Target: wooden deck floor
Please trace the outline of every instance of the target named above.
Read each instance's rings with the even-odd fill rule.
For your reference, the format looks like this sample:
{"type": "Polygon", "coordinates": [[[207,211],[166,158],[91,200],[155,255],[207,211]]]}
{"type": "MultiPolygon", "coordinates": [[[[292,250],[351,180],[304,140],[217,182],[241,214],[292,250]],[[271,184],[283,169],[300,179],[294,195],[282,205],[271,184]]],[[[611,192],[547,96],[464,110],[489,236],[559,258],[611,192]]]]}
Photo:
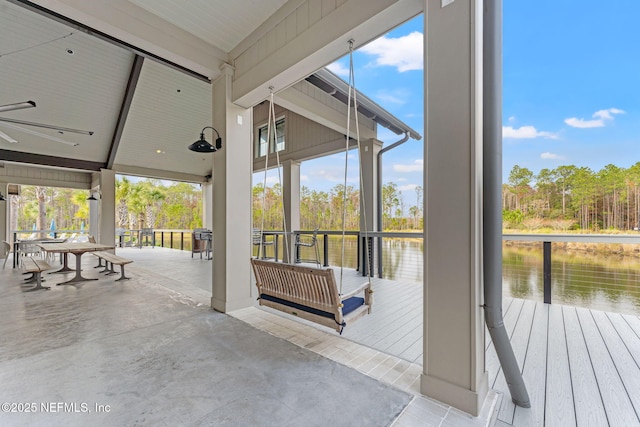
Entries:
{"type": "MultiPolygon", "coordinates": [[[[498,415],[499,423],[517,426],[640,426],[640,317],[560,305],[551,305],[529,300],[505,298],[503,303],[504,323],[531,399],[532,409],[517,408],[511,401],[507,385],[489,334],[486,333],[486,368],[489,374],[489,386],[504,395],[498,415]]],[[[422,364],[422,284],[375,279],[376,304],[373,314],[346,329],[343,335],[349,339],[415,363],[422,364]]]]}
{"type": "MultiPolygon", "coordinates": [[[[640,317],[558,305],[550,305],[528,300],[505,298],[503,306],[505,324],[531,399],[532,407],[528,409],[516,407],[511,403],[506,383],[488,333],[486,335],[486,367],[489,374],[490,387],[504,395],[495,425],[534,426],[640,426],[640,317]]],[[[373,313],[346,328],[343,334],[344,338],[417,364],[422,364],[422,283],[417,283],[374,279],[375,303],[373,313]]],[[[205,274],[195,276],[210,279],[211,263],[195,259],[191,264],[186,256],[183,261],[175,264],[163,274],[176,274],[182,277],[194,277],[193,269],[205,269],[205,274]]],[[[138,268],[151,269],[157,273],[165,266],[164,251],[156,251],[153,256],[132,264],[131,275],[138,268]]],[[[345,290],[366,280],[353,271],[345,270],[343,286],[345,290]]],[[[136,258],[134,249],[128,256],[136,258]]],[[[198,284],[200,291],[207,285],[198,284]]],[[[148,249],[139,255],[148,255],[148,249]]],[[[183,292],[190,286],[186,283],[183,292]]]]}

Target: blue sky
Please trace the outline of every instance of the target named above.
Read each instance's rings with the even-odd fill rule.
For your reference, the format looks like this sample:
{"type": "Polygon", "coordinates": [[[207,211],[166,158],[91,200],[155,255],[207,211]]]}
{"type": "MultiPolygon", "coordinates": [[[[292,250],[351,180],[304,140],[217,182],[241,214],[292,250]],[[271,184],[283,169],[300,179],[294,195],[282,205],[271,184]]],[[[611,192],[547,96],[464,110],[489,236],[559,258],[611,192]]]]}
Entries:
{"type": "MultiPolygon", "coordinates": [[[[640,15],[640,0],[616,0],[609,2],[590,0],[503,0],[503,181],[507,181],[509,172],[516,164],[530,169],[536,174],[543,168],[553,169],[561,165],[588,166],[596,172],[609,163],[626,168],[640,160],[640,107],[640,29],[637,22],[640,15]]],[[[363,93],[424,136],[423,95],[423,56],[422,47],[423,17],[419,16],[355,52],[354,57],[356,87],[363,93]]],[[[384,155],[383,180],[395,182],[402,191],[407,208],[415,203],[415,185],[422,185],[423,141],[410,140],[384,155]]],[[[314,189],[325,191],[343,181],[343,155],[302,163],[302,184],[314,189]]],[[[329,66],[332,70],[347,79],[348,61],[346,57],[329,66]]],[[[400,137],[380,127],[379,137],[387,145],[397,141],[400,137]]],[[[357,186],[357,166],[352,155],[348,184],[357,186]]]]}

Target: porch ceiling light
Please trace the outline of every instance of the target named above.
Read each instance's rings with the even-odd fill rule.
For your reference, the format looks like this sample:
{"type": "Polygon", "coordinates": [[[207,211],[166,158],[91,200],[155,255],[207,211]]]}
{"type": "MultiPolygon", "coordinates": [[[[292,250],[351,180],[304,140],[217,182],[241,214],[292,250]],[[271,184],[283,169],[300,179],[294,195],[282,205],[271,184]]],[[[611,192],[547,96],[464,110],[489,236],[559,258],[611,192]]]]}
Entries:
{"type": "Polygon", "coordinates": [[[222,140],[217,130],[210,126],[206,126],[208,127],[203,128],[200,135],[200,139],[188,146],[189,150],[200,153],[213,153],[222,148],[222,140]],[[217,137],[215,141],[215,146],[206,141],[204,135],[204,131],[207,129],[211,129],[216,133],[217,137]]]}
{"type": "Polygon", "coordinates": [[[6,201],[6,200],[5,196],[1,193],[0,194],[0,201],[6,201]]]}

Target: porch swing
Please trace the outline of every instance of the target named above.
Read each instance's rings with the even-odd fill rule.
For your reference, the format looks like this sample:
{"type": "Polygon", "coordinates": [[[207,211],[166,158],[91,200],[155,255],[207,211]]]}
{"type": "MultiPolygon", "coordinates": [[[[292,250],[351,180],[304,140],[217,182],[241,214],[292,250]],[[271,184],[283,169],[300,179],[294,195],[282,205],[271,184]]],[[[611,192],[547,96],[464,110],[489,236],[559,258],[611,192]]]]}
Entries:
{"type": "MultiPolygon", "coordinates": [[[[370,313],[373,305],[373,292],[371,278],[357,288],[347,293],[343,293],[343,273],[345,242],[346,190],[343,194],[341,266],[338,284],[333,269],[289,264],[255,258],[250,259],[256,280],[259,296],[259,304],[334,329],[341,334],[346,325],[370,313]]],[[[345,165],[344,186],[347,187],[347,166],[351,116],[352,95],[355,114],[356,139],[359,151],[360,143],[353,61],[353,40],[349,40],[350,58],[349,90],[347,108],[347,130],[345,138],[345,165]]],[[[272,131],[275,139],[275,117],[273,88],[271,88],[267,142],[271,141],[272,131]]],[[[264,173],[265,187],[266,183],[269,155],[267,148],[264,173]]],[[[279,152],[275,150],[279,179],[281,183],[279,152]]],[[[264,214],[265,210],[263,205],[260,235],[264,233],[264,214]]],[[[285,250],[291,262],[288,240],[285,236],[285,250]]],[[[360,183],[362,189],[362,170],[360,166],[360,183]]],[[[365,220],[365,235],[366,233],[366,212],[363,212],[365,220]]],[[[284,235],[287,236],[286,224],[284,224],[284,235]]],[[[365,237],[365,245],[370,240],[365,237]]],[[[284,199],[282,205],[284,210],[284,199]]]]}

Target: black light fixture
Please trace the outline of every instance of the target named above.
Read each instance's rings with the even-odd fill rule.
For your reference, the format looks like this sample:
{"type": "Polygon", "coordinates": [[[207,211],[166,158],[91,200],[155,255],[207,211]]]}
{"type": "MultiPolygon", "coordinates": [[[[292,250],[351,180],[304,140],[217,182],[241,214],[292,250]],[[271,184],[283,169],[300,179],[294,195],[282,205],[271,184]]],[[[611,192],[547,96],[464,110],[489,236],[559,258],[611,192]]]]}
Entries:
{"type": "Polygon", "coordinates": [[[206,126],[208,127],[203,128],[200,135],[200,139],[188,146],[189,150],[200,153],[213,153],[222,148],[222,140],[217,130],[210,126],[206,126]],[[207,129],[212,129],[216,133],[217,137],[215,141],[215,146],[206,141],[204,135],[204,131],[207,129]]]}
{"type": "Polygon", "coordinates": [[[6,200],[5,196],[1,193],[0,194],[0,201],[6,201],[6,200]]]}
{"type": "Polygon", "coordinates": [[[89,197],[85,200],[92,201],[94,201],[98,200],[94,195],[94,194],[95,193],[91,192],[89,197]]]}

